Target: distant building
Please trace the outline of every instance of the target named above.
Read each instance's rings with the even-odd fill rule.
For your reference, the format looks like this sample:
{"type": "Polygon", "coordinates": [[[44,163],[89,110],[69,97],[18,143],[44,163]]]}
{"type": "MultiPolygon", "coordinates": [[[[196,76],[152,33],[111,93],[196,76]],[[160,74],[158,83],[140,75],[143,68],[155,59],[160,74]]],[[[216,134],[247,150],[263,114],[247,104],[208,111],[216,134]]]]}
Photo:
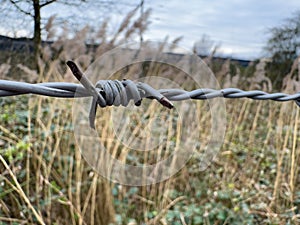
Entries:
{"type": "MultiPolygon", "coordinates": [[[[28,38],[13,38],[5,36],[0,35],[0,51],[15,51],[30,52],[28,53],[33,52],[33,43],[32,39],[28,38]]],[[[231,58],[230,61],[234,63],[243,67],[247,67],[252,61],[248,60],[244,60],[231,58]]],[[[216,62],[224,63],[229,58],[223,57],[214,56],[212,61],[218,61],[216,62]]],[[[171,58],[178,59],[182,58],[185,55],[178,53],[169,53],[171,58]]],[[[43,45],[51,44],[54,42],[43,42],[43,45]]],[[[91,49],[96,49],[94,45],[93,45],[89,47],[93,48],[91,49]]],[[[200,58],[204,58],[207,56],[203,56],[199,55],[200,58]]]]}
{"type": "Polygon", "coordinates": [[[12,38],[5,36],[0,35],[0,51],[25,51],[32,52],[33,50],[33,44],[32,39],[26,38],[12,38]]]}

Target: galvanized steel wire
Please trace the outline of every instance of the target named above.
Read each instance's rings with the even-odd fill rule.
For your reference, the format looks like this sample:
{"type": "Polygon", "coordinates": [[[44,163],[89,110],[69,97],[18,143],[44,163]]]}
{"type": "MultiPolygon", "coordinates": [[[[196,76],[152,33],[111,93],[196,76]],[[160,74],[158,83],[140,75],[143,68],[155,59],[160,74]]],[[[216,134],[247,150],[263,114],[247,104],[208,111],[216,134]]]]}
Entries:
{"type": "Polygon", "coordinates": [[[295,101],[298,106],[300,106],[300,92],[291,95],[283,93],[269,93],[258,90],[249,91],[245,91],[235,88],[229,88],[218,90],[210,89],[206,88],[189,91],[178,89],[161,89],[157,90],[145,83],[139,82],[136,83],[130,80],[124,80],[120,81],[116,80],[101,80],[97,82],[95,86],[85,77],[74,62],[68,60],[67,64],[72,71],[75,77],[79,80],[81,84],[68,83],[64,82],[52,82],[32,84],[28,83],[4,80],[0,80],[0,97],[28,94],[33,94],[63,98],[76,98],[92,96],[93,100],[90,112],[90,123],[91,127],[94,127],[94,123],[97,105],[104,107],[113,105],[118,106],[120,105],[127,106],[130,100],[134,101],[135,105],[139,106],[143,98],[155,99],[168,108],[173,108],[171,101],[180,101],[189,99],[204,100],[220,97],[227,98],[248,98],[257,100],[290,101],[295,101]]]}
{"type": "MultiPolygon", "coordinates": [[[[205,88],[191,91],[187,91],[179,89],[162,89],[156,90],[170,101],[178,101],[190,99],[204,100],[218,97],[231,98],[248,98],[258,100],[289,101],[300,101],[300,92],[295,94],[275,93],[269,93],[258,90],[249,91],[245,91],[235,88],[227,88],[219,90],[209,89],[205,88]]],[[[15,96],[15,95],[34,94],[52,97],[67,98],[76,98],[93,96],[82,85],[78,84],[63,82],[52,82],[32,84],[23,82],[4,80],[0,80],[0,97],[15,96]]],[[[111,100],[108,96],[113,92],[109,92],[109,90],[106,86],[112,87],[112,91],[115,91],[116,85],[113,84],[118,83],[122,88],[121,83],[123,87],[129,84],[134,88],[137,88],[141,98],[145,98],[145,94],[142,90],[146,89],[147,84],[139,82],[135,83],[129,80],[120,81],[100,80],[98,83],[103,85],[103,90],[99,89],[100,85],[96,86],[101,92],[109,94],[108,95],[107,101],[111,100]]],[[[104,107],[109,104],[105,103],[104,107]]],[[[147,96],[147,98],[151,98],[151,96],[147,96]]]]}

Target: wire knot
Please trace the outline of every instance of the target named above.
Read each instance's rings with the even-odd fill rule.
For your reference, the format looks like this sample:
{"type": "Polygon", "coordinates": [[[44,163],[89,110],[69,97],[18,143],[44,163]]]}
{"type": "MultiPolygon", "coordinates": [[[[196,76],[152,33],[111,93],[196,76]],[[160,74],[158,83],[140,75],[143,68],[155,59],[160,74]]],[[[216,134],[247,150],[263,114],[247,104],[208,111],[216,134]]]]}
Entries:
{"type": "Polygon", "coordinates": [[[115,106],[127,106],[132,99],[136,106],[140,106],[143,98],[155,99],[164,106],[170,109],[173,108],[173,104],[157,90],[153,88],[149,85],[145,83],[140,82],[136,83],[130,80],[125,79],[121,81],[117,80],[101,80],[97,82],[95,86],[82,73],[74,62],[68,60],[67,64],[70,68],[73,74],[93,97],[91,108],[89,114],[89,120],[91,128],[95,129],[95,121],[97,108],[98,104],[100,107],[115,106]]]}
{"type": "MultiPolygon", "coordinates": [[[[235,88],[228,88],[220,90],[216,90],[208,88],[194,90],[192,91],[187,91],[179,89],[164,89],[156,90],[147,84],[139,82],[137,83],[129,80],[117,81],[118,80],[112,81],[103,80],[97,82],[96,87],[83,75],[74,62],[68,61],[67,64],[70,68],[75,76],[85,88],[82,95],[87,96],[93,96],[93,100],[92,107],[90,111],[90,125],[93,129],[97,105],[104,107],[112,105],[120,106],[121,105],[126,106],[131,99],[134,101],[135,105],[139,106],[143,98],[157,99],[164,107],[173,108],[173,104],[169,101],[179,101],[189,99],[205,100],[219,97],[230,98],[247,98],[259,100],[290,101],[294,100],[298,107],[300,107],[300,92],[291,95],[283,93],[268,93],[259,90],[245,91],[235,88]]],[[[5,92],[6,95],[10,95],[12,92],[5,92]]],[[[29,93],[34,93],[33,88],[29,93]]],[[[55,94],[57,94],[56,90],[55,94]]]]}
{"type": "Polygon", "coordinates": [[[136,106],[141,106],[142,96],[141,90],[139,90],[137,86],[133,81],[129,80],[121,80],[123,81],[115,80],[101,80],[96,83],[96,90],[100,93],[103,98],[100,98],[99,104],[101,107],[112,106],[112,105],[117,106],[127,106],[130,100],[133,100],[136,106]]]}

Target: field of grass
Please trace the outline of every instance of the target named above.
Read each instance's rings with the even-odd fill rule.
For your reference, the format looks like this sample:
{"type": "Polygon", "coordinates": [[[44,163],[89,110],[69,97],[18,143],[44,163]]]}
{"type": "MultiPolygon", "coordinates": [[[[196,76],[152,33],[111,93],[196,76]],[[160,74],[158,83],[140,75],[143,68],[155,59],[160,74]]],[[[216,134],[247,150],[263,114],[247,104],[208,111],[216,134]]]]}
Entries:
{"type": "MultiPolygon", "coordinates": [[[[177,173],[165,181],[145,186],[127,186],[111,182],[101,176],[90,167],[80,153],[74,135],[74,125],[72,121],[72,109],[75,99],[58,99],[31,95],[1,98],[0,150],[0,224],[89,224],[93,225],[122,224],[172,224],[177,225],[212,224],[300,224],[300,128],[299,109],[294,102],[281,103],[270,101],[258,101],[246,99],[225,100],[226,112],[226,134],[219,152],[206,170],[200,171],[197,159],[193,158],[177,173]]],[[[124,33],[124,38],[129,39],[135,28],[123,23],[116,35],[109,42],[102,31],[97,33],[104,43],[95,49],[88,49],[84,42],[87,37],[84,30],[68,41],[60,39],[51,46],[45,47],[40,63],[40,74],[36,74],[26,66],[26,62],[17,66],[21,80],[29,80],[33,82],[61,81],[76,82],[64,63],[70,59],[75,59],[83,70],[87,69],[92,62],[106,51],[119,44],[119,33],[124,33]]],[[[272,82],[264,76],[264,61],[256,65],[252,65],[248,68],[240,68],[227,62],[216,67],[215,75],[222,87],[235,87],[246,90],[258,89],[272,92],[272,82]]],[[[132,160],[136,163],[154,163],[158,156],[148,151],[132,155],[129,150],[112,139],[114,131],[110,129],[112,108],[98,109],[97,128],[108,151],[121,161],[132,160]]],[[[191,113],[199,122],[199,129],[194,131],[203,142],[211,136],[210,109],[206,101],[192,101],[197,110],[191,113]]],[[[156,101],[144,100],[142,104],[147,105],[148,109],[143,120],[137,119],[132,135],[137,135],[143,128],[143,122],[147,124],[161,107],[156,101]]],[[[300,72],[296,66],[285,77],[282,92],[293,93],[299,91],[300,72]]],[[[176,125],[171,136],[168,129],[165,139],[175,146],[167,146],[163,157],[175,149],[178,141],[176,125]]],[[[149,74],[164,74],[167,78],[172,79],[172,74],[162,66],[150,65],[149,74]]],[[[10,61],[0,66],[1,78],[11,79],[10,61]]],[[[173,129],[174,114],[162,112],[167,126],[173,129]]],[[[179,81],[184,87],[190,88],[185,79],[179,81]]],[[[125,69],[134,73],[136,67],[125,69]]],[[[151,136],[147,136],[146,141],[151,142],[151,136]]],[[[207,59],[207,63],[212,66],[213,62],[207,59]]]]}

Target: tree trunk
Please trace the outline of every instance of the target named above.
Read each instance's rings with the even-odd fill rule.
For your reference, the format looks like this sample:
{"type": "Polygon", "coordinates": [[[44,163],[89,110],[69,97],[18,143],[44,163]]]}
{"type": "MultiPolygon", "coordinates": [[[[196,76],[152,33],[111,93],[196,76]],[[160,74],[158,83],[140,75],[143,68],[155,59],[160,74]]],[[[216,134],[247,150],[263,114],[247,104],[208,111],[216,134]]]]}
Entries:
{"type": "Polygon", "coordinates": [[[40,0],[33,0],[34,16],[34,34],[33,38],[34,56],[34,64],[38,74],[39,74],[40,70],[39,71],[38,61],[41,56],[41,17],[40,13],[41,9],[40,4],[40,0]]]}

